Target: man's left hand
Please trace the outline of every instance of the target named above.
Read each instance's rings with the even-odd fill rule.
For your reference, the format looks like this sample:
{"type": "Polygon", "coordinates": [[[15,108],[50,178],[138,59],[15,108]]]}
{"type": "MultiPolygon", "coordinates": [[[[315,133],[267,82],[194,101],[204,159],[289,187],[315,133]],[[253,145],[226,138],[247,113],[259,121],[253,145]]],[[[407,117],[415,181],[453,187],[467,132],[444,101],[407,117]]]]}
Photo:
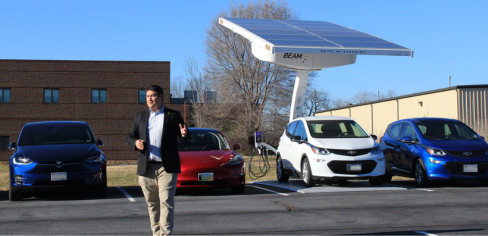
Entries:
{"type": "Polygon", "coordinates": [[[182,126],[181,122],[179,125],[181,134],[182,137],[185,138],[187,134],[188,128],[187,130],[186,124],[183,124],[182,126]]]}

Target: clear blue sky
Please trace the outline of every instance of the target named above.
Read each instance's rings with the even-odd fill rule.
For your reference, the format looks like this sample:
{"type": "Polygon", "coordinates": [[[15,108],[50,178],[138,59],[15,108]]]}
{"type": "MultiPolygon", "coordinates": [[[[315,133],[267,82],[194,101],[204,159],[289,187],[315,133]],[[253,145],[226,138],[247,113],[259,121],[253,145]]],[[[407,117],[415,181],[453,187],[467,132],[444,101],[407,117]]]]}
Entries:
{"type": "MultiPolygon", "coordinates": [[[[448,87],[448,76],[452,76],[452,85],[488,84],[488,67],[486,57],[488,53],[488,1],[483,0],[459,1],[440,0],[436,1],[415,0],[401,1],[374,1],[346,0],[326,1],[288,0],[289,5],[295,9],[301,20],[328,21],[374,35],[414,50],[414,57],[369,56],[358,56],[356,64],[323,70],[318,73],[317,85],[329,91],[334,99],[339,98],[348,99],[358,91],[382,92],[391,89],[400,95],[448,87]]],[[[184,74],[183,66],[186,57],[194,57],[202,67],[205,61],[204,46],[206,30],[210,25],[211,18],[222,10],[228,10],[232,1],[219,0],[166,1],[161,0],[141,1],[107,0],[102,1],[88,0],[79,1],[55,0],[42,1],[2,0],[0,4],[0,59],[98,60],[171,61],[171,78],[184,74]]]]}

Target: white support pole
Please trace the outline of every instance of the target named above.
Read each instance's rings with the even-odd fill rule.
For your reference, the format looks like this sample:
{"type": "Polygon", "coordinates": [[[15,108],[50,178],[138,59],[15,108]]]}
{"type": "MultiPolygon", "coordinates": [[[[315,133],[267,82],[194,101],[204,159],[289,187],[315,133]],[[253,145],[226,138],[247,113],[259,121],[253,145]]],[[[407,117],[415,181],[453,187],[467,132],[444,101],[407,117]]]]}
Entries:
{"type": "Polygon", "coordinates": [[[308,80],[308,77],[309,71],[305,70],[298,70],[294,87],[290,113],[290,122],[296,118],[304,116],[303,115],[303,107],[308,80]]]}

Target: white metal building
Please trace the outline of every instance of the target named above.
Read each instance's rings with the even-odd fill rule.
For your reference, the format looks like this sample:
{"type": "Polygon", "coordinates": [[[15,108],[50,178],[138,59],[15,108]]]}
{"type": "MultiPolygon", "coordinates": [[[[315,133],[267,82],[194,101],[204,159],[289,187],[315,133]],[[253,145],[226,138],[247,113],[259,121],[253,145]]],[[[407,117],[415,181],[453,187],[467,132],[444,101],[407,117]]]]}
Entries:
{"type": "Polygon", "coordinates": [[[397,120],[415,117],[438,117],[458,119],[472,128],[481,135],[488,136],[488,83],[481,85],[462,85],[401,96],[365,103],[325,110],[316,112],[314,116],[341,116],[353,118],[364,127],[367,131],[380,137],[383,135],[388,124],[397,120]]]}

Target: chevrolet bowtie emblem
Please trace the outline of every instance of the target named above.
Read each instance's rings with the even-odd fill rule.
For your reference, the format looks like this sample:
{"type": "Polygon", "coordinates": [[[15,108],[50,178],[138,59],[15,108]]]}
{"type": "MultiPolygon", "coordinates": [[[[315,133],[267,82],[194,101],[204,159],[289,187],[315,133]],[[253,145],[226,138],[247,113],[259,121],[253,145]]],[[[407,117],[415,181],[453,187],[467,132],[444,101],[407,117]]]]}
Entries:
{"type": "Polygon", "coordinates": [[[356,151],[348,151],[347,153],[351,155],[355,154],[358,152],[356,151]]]}

